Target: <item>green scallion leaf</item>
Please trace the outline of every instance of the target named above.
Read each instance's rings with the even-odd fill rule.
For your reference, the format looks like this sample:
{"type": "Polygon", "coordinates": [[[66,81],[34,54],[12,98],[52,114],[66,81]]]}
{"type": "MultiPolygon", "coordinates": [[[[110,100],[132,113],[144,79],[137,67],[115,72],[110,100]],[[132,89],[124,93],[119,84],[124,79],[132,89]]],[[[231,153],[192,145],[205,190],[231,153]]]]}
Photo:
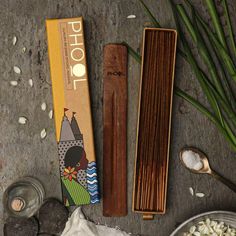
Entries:
{"type": "Polygon", "coordinates": [[[155,27],[160,28],[161,27],[159,23],[158,22],[149,9],[143,1],[144,0],[139,0],[139,1],[142,5],[146,13],[151,21],[155,27]]]}
{"type": "Polygon", "coordinates": [[[227,23],[227,26],[229,34],[231,46],[233,51],[234,57],[236,57],[236,47],[234,37],[232,26],[229,14],[227,2],[226,0],[222,0],[223,5],[226,19],[227,23]]]}
{"type": "Polygon", "coordinates": [[[128,43],[124,42],[121,43],[126,46],[128,50],[128,52],[140,65],[141,63],[141,57],[128,43]]]}
{"type": "Polygon", "coordinates": [[[215,0],[206,0],[208,1],[204,1],[208,9],[208,11],[211,17],[213,25],[215,29],[215,31],[220,42],[225,49],[226,51],[227,49],[227,44],[225,38],[223,29],[220,22],[219,15],[217,13],[216,7],[214,1],[215,0]]]}

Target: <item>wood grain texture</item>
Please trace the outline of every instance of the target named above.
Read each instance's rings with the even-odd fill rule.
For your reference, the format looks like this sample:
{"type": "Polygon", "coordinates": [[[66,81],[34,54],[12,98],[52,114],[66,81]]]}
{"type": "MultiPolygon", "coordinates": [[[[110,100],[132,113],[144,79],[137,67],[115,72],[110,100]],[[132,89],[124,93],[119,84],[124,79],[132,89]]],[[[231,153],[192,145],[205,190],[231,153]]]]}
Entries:
{"type": "MultiPolygon", "coordinates": [[[[108,43],[127,41],[136,49],[140,51],[143,26],[150,21],[136,0],[83,0],[79,1],[71,0],[1,0],[0,9],[0,50],[1,54],[0,63],[0,156],[0,235],[3,236],[2,229],[4,220],[2,202],[2,194],[8,185],[18,178],[28,175],[37,177],[43,182],[48,197],[61,197],[61,191],[59,174],[57,148],[54,130],[54,121],[49,119],[47,112],[42,112],[40,106],[44,100],[47,104],[48,110],[52,108],[52,100],[46,40],[45,23],[45,18],[59,18],[84,16],[85,22],[85,32],[91,102],[94,128],[98,174],[101,191],[102,187],[103,163],[103,81],[103,46],[108,43]],[[24,126],[17,124],[18,116],[27,116],[29,122],[24,126]],[[12,70],[12,65],[18,65],[22,70],[22,76],[16,76],[12,70]],[[40,141],[40,132],[42,128],[47,128],[47,138],[40,141]],[[19,80],[19,86],[13,88],[8,82],[14,79],[19,80]],[[17,35],[18,41],[14,48],[12,44],[13,35],[17,35]],[[28,84],[29,78],[33,79],[34,85],[32,89],[28,84]],[[135,14],[137,19],[126,19],[129,14],[135,14]],[[23,46],[26,46],[26,53],[21,52],[23,46]]],[[[135,158],[137,111],[140,77],[140,65],[129,56],[128,105],[128,124],[127,157],[128,167],[127,178],[128,200],[128,215],[124,217],[103,217],[102,210],[102,203],[91,206],[84,206],[83,211],[88,218],[96,222],[114,227],[118,226],[125,231],[144,236],[168,236],[179,223],[196,214],[206,211],[219,209],[236,211],[236,196],[224,186],[207,176],[195,175],[190,173],[182,167],[178,157],[178,151],[185,145],[198,147],[208,154],[212,167],[226,177],[235,182],[236,153],[232,152],[226,141],[211,122],[195,109],[178,97],[174,97],[172,124],[172,132],[168,187],[167,210],[165,216],[155,216],[155,221],[143,221],[140,214],[133,213],[131,209],[133,184],[133,174],[135,158]],[[207,196],[201,199],[191,196],[188,187],[193,187],[195,191],[204,192],[207,196]]],[[[190,66],[180,57],[177,58],[175,84],[205,103],[205,98],[195,77],[190,66]]],[[[167,0],[144,0],[163,27],[174,28],[174,20],[167,0]]],[[[194,4],[201,12],[205,19],[209,20],[202,0],[193,0],[194,4]]],[[[228,0],[235,30],[236,22],[235,18],[236,4],[235,0],[228,0]]]]}
{"type": "Polygon", "coordinates": [[[104,47],[104,52],[103,77],[104,93],[103,100],[104,98],[103,109],[103,151],[103,216],[125,216],[127,213],[127,155],[126,151],[127,139],[127,49],[125,46],[116,44],[109,44],[104,47]]]}
{"type": "Polygon", "coordinates": [[[165,212],[167,173],[168,175],[169,144],[173,88],[177,35],[175,31],[171,30],[149,29],[144,29],[144,45],[142,61],[142,76],[141,80],[138,132],[136,166],[134,184],[134,197],[133,210],[139,212],[148,213],[146,212],[161,213],[165,212]]]}

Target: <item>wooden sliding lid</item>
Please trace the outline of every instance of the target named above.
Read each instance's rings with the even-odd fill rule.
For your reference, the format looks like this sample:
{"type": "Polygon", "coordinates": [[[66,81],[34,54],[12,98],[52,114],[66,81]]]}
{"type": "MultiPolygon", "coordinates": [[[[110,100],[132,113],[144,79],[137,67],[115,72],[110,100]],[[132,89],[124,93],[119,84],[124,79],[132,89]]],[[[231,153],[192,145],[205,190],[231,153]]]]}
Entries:
{"type": "Polygon", "coordinates": [[[125,46],[117,44],[109,44],[104,47],[104,68],[103,75],[104,73],[103,82],[104,86],[103,119],[103,198],[103,216],[123,216],[127,214],[127,182],[126,175],[127,171],[126,148],[126,132],[127,110],[127,50],[125,46]]]}

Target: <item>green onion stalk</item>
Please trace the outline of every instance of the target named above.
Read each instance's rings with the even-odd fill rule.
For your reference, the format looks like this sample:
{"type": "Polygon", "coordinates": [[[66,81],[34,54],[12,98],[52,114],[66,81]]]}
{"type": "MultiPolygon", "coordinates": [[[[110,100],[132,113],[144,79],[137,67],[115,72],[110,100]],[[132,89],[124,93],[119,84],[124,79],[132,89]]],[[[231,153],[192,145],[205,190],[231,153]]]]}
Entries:
{"type": "MultiPolygon", "coordinates": [[[[227,24],[227,29],[229,36],[229,44],[227,41],[214,0],[204,1],[212,22],[212,28],[207,24],[199,12],[195,8],[191,0],[186,0],[184,4],[175,4],[172,0],[168,0],[172,9],[179,37],[181,42],[177,49],[178,54],[184,58],[190,65],[206,97],[209,104],[209,109],[196,99],[177,87],[174,88],[174,93],[188,102],[208,118],[213,123],[228,142],[234,151],[236,151],[236,101],[231,87],[231,83],[236,81],[236,66],[234,61],[236,58],[236,49],[233,30],[228,8],[227,0],[222,0],[221,3],[224,10],[224,14],[227,24]],[[208,74],[203,70],[195,58],[189,45],[190,39],[197,49],[201,59],[204,63],[207,69],[208,74]],[[184,36],[188,33],[188,37],[184,36]]],[[[154,27],[161,28],[160,24],[143,0],[138,0],[152,23],[154,27]]],[[[124,43],[127,47],[130,54],[138,63],[141,63],[141,56],[125,42],[124,43]]]]}

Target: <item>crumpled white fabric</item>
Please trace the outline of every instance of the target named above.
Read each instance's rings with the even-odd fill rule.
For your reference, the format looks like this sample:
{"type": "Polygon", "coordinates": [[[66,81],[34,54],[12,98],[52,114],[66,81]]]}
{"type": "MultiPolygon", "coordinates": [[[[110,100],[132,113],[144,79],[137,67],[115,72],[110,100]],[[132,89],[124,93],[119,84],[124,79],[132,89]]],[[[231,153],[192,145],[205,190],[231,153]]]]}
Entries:
{"type": "Polygon", "coordinates": [[[97,225],[85,219],[80,207],[73,212],[73,213],[69,219],[66,224],[66,226],[61,236],[130,236],[130,235],[122,231],[116,229],[101,225],[97,225]]]}

